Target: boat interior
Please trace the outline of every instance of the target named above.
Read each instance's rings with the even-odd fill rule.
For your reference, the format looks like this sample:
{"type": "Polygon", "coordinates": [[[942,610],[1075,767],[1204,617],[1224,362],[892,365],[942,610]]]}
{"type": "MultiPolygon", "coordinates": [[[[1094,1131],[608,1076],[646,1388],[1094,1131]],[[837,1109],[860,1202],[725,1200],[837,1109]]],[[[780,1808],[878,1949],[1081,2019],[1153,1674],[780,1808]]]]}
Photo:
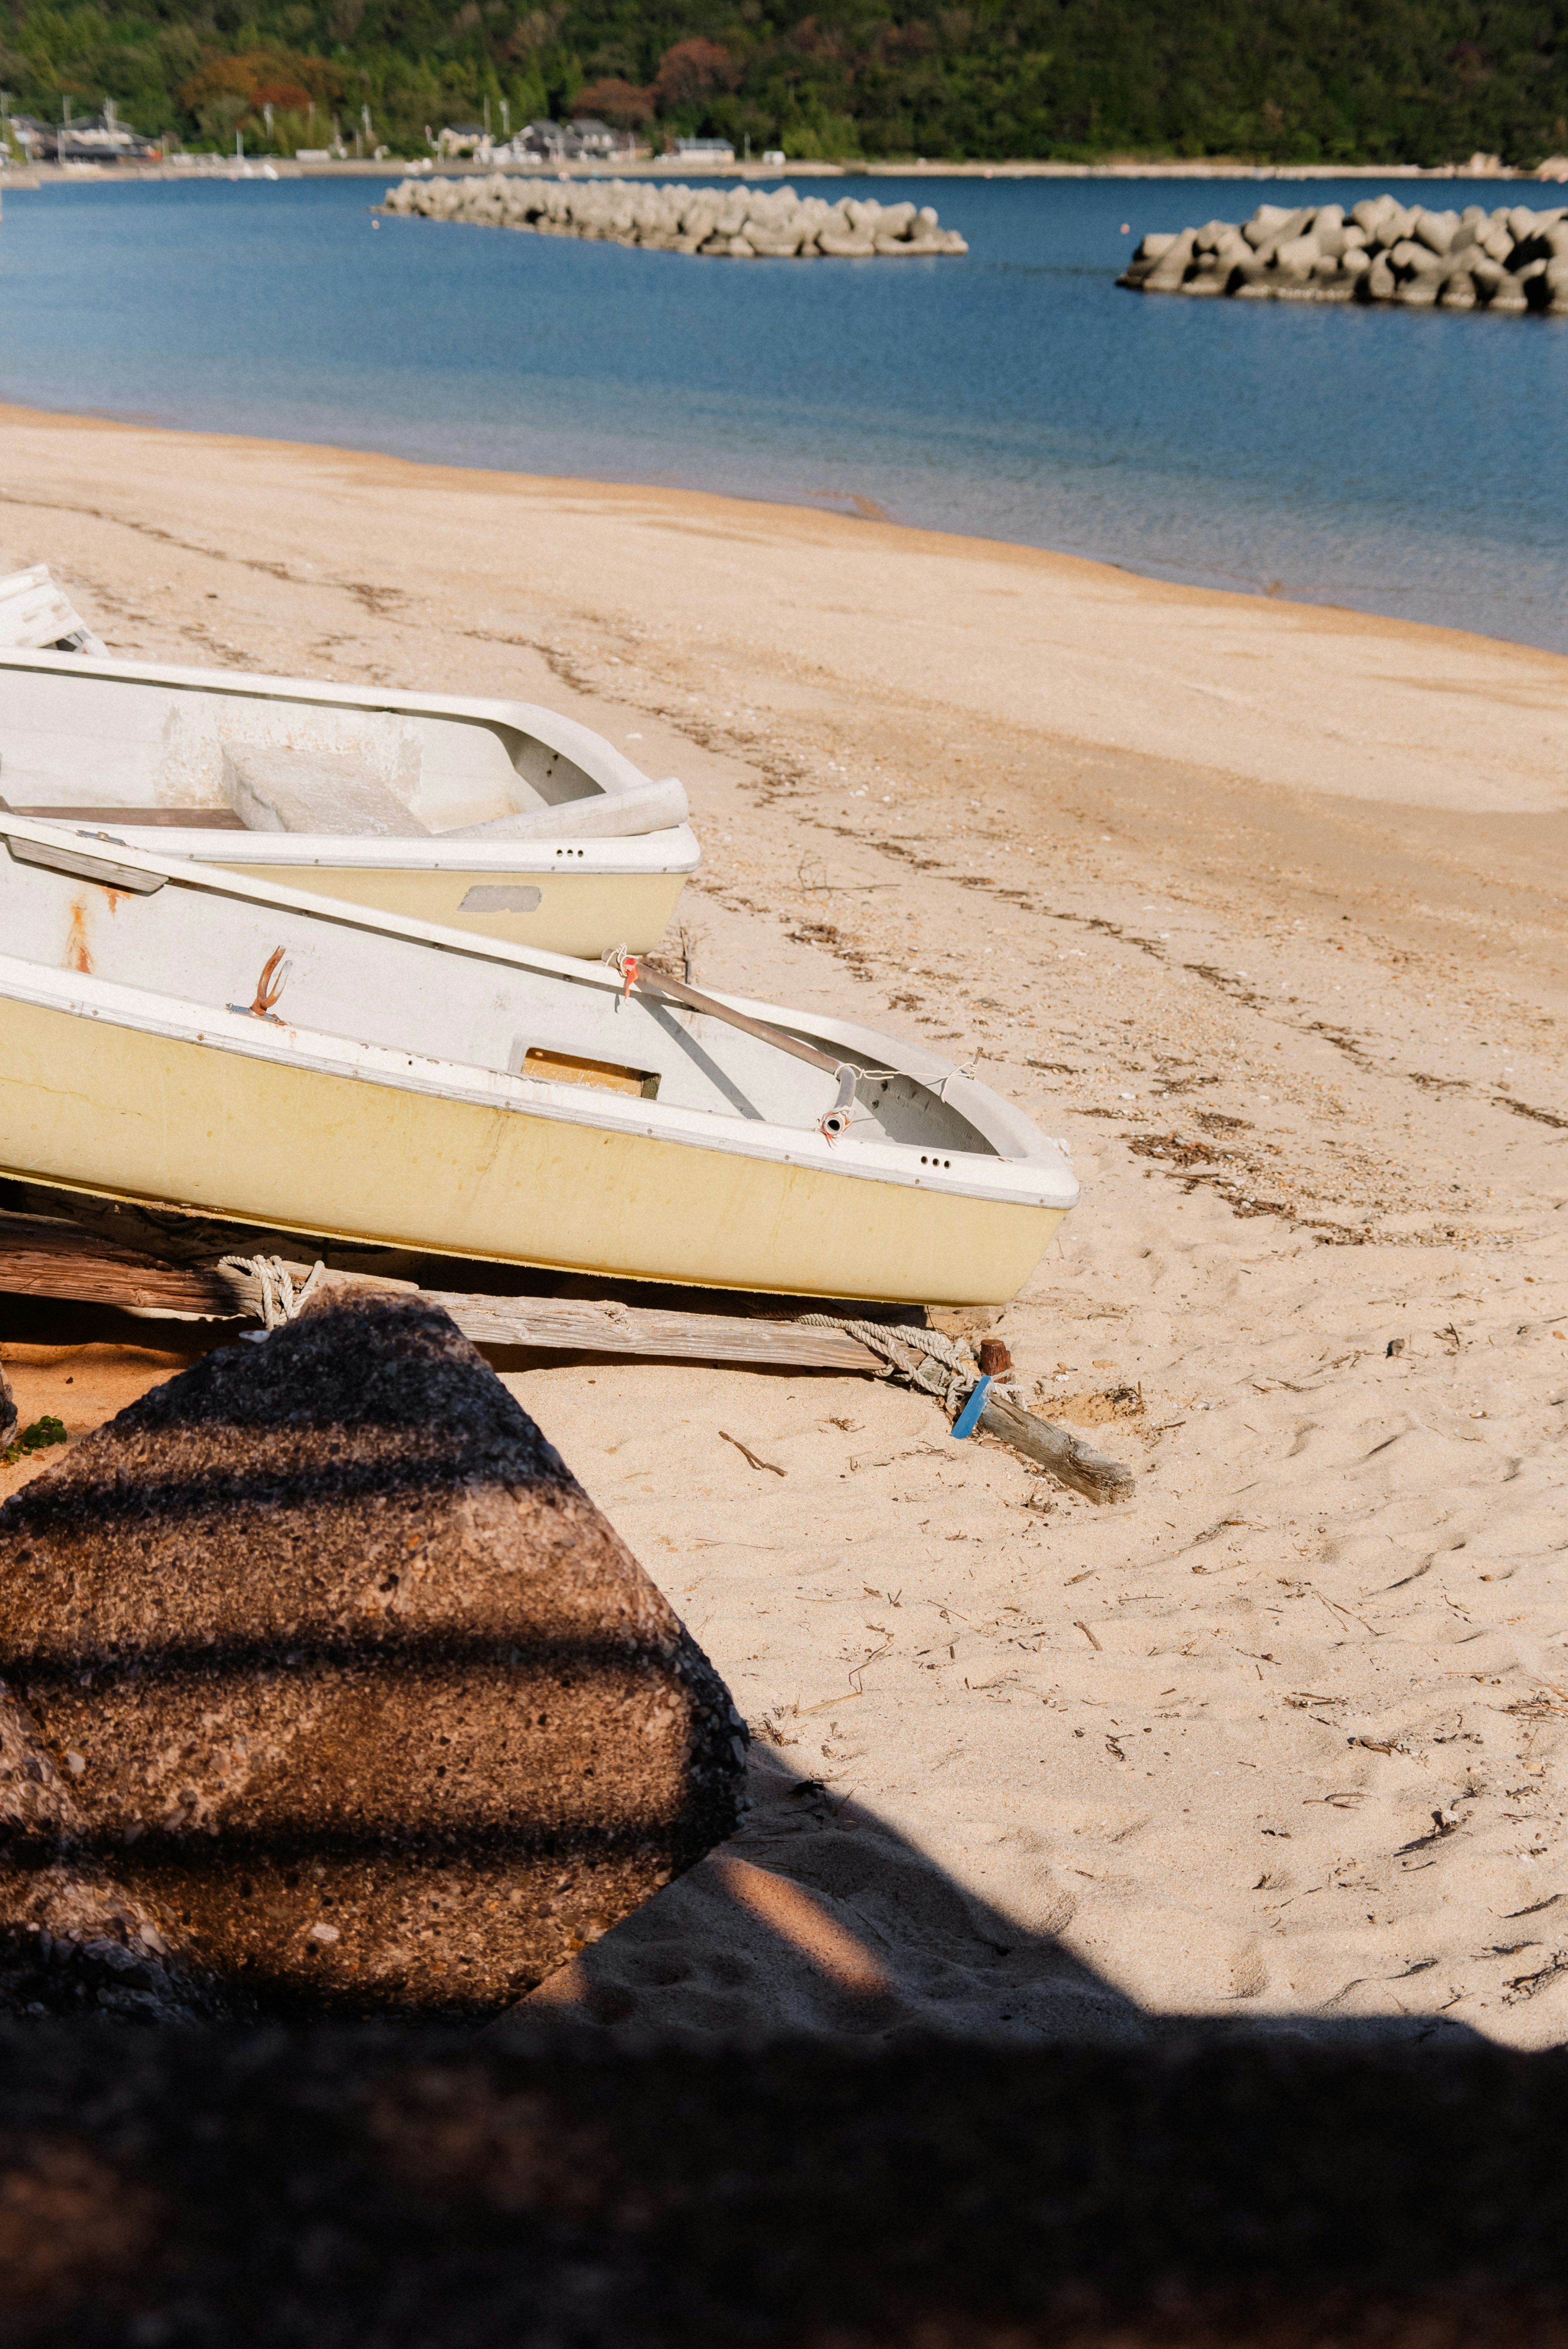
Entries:
{"type": "Polygon", "coordinates": [[[335,695],[330,688],[225,672],[160,671],[46,653],[0,650],[0,805],[33,818],[195,829],[372,835],[439,834],[499,824],[566,804],[648,790],[643,773],[589,730],[529,704],[404,696],[335,695]]]}
{"type": "MultiPolygon", "coordinates": [[[[128,1017],[160,1023],[182,1018],[195,1033],[224,1010],[264,1023],[283,1050],[351,1062],[356,1043],[454,1066],[450,1081],[475,1069],[586,1090],[605,1104],[643,1104],[814,1131],[837,1097],[835,1076],[711,1015],[625,993],[614,970],[542,955],[521,957],[447,932],[433,945],[418,926],[234,881],[203,868],[102,864],[36,827],[31,837],[0,819],[0,953],[56,976],[72,971],[165,1000],[128,1007],[128,1017]]],[[[797,1013],[767,1013],[769,1020],[858,1071],[857,1100],[844,1143],[883,1142],[990,1157],[1029,1158],[1033,1127],[981,1087],[962,1088],[991,1109],[1001,1147],[942,1095],[952,1072],[922,1049],[797,1013]],[[937,1071],[930,1082],[909,1071],[924,1061],[937,1071]]],[[[409,1081],[431,1084],[426,1067],[409,1081]]]]}

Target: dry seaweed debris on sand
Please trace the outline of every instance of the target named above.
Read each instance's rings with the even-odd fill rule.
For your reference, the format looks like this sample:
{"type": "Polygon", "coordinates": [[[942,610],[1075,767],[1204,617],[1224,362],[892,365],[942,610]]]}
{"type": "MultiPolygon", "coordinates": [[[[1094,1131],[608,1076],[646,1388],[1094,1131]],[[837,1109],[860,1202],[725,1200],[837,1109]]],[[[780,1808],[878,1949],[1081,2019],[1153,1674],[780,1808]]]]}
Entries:
{"type": "Polygon", "coordinates": [[[282,1330],[213,1352],[88,1436],[0,1509],[0,2004],[34,2012],[388,2013],[479,2016],[500,2012],[729,1835],[738,1813],[747,1733],[717,1672],[565,1465],[449,1319],[422,1299],[331,1296],[282,1330]]]}
{"type": "Polygon", "coordinates": [[[1384,193],[1346,209],[1337,203],[1293,209],[1264,204],[1241,225],[1215,220],[1202,227],[1144,236],[1119,284],[1132,290],[1251,298],[1386,304],[1568,316],[1568,206],[1538,211],[1523,205],[1439,212],[1384,193]]]}

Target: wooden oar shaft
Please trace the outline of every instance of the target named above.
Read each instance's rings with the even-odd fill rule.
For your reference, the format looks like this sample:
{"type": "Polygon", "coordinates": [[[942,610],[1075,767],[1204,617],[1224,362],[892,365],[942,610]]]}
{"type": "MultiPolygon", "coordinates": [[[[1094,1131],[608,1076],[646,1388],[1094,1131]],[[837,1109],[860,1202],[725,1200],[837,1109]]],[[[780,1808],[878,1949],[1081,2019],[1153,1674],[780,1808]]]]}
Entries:
{"type": "Polygon", "coordinates": [[[634,985],[636,991],[653,999],[662,997],[727,1023],[790,1055],[837,1075],[842,1063],[839,1059],[798,1039],[779,1028],[740,1012],[658,971],[645,976],[641,964],[634,985]]]}

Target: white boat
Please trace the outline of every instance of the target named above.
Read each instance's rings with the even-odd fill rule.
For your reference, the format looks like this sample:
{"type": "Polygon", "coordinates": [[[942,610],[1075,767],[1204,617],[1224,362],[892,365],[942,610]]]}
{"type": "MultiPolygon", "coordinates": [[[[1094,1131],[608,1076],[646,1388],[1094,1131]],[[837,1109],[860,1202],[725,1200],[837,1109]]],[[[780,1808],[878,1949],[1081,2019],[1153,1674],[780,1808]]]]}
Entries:
{"type": "Polygon", "coordinates": [[[120,843],[553,951],[582,956],[621,942],[645,951],[662,935],[700,857],[679,780],[653,781],[593,731],[545,709],[519,702],[333,686],[243,672],[189,669],[0,646],[0,805],[17,813],[113,834],[120,843]]]}
{"type": "Polygon", "coordinates": [[[994,1092],[933,1051],[857,1025],[734,996],[703,998],[628,958],[624,970],[473,937],[173,859],[93,843],[0,814],[0,1174],[33,1184],[200,1213],[268,1229],[625,1278],[816,1296],[953,1304],[1001,1303],[1016,1292],[1078,1193],[1065,1151],[994,1092]]]}
{"type": "Polygon", "coordinates": [[[0,645],[26,648],[51,649],[63,653],[108,654],[106,646],[87,625],[44,564],[38,564],[0,578],[0,645]]]}

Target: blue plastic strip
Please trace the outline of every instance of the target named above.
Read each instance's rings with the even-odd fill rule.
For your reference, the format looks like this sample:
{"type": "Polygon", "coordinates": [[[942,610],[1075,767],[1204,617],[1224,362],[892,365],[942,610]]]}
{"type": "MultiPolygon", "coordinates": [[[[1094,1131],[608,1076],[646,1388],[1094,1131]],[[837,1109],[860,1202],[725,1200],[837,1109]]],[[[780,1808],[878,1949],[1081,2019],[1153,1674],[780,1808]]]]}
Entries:
{"type": "Polygon", "coordinates": [[[967,1438],[975,1432],[985,1405],[994,1381],[987,1375],[981,1377],[967,1399],[951,1431],[954,1438],[967,1438]]]}

